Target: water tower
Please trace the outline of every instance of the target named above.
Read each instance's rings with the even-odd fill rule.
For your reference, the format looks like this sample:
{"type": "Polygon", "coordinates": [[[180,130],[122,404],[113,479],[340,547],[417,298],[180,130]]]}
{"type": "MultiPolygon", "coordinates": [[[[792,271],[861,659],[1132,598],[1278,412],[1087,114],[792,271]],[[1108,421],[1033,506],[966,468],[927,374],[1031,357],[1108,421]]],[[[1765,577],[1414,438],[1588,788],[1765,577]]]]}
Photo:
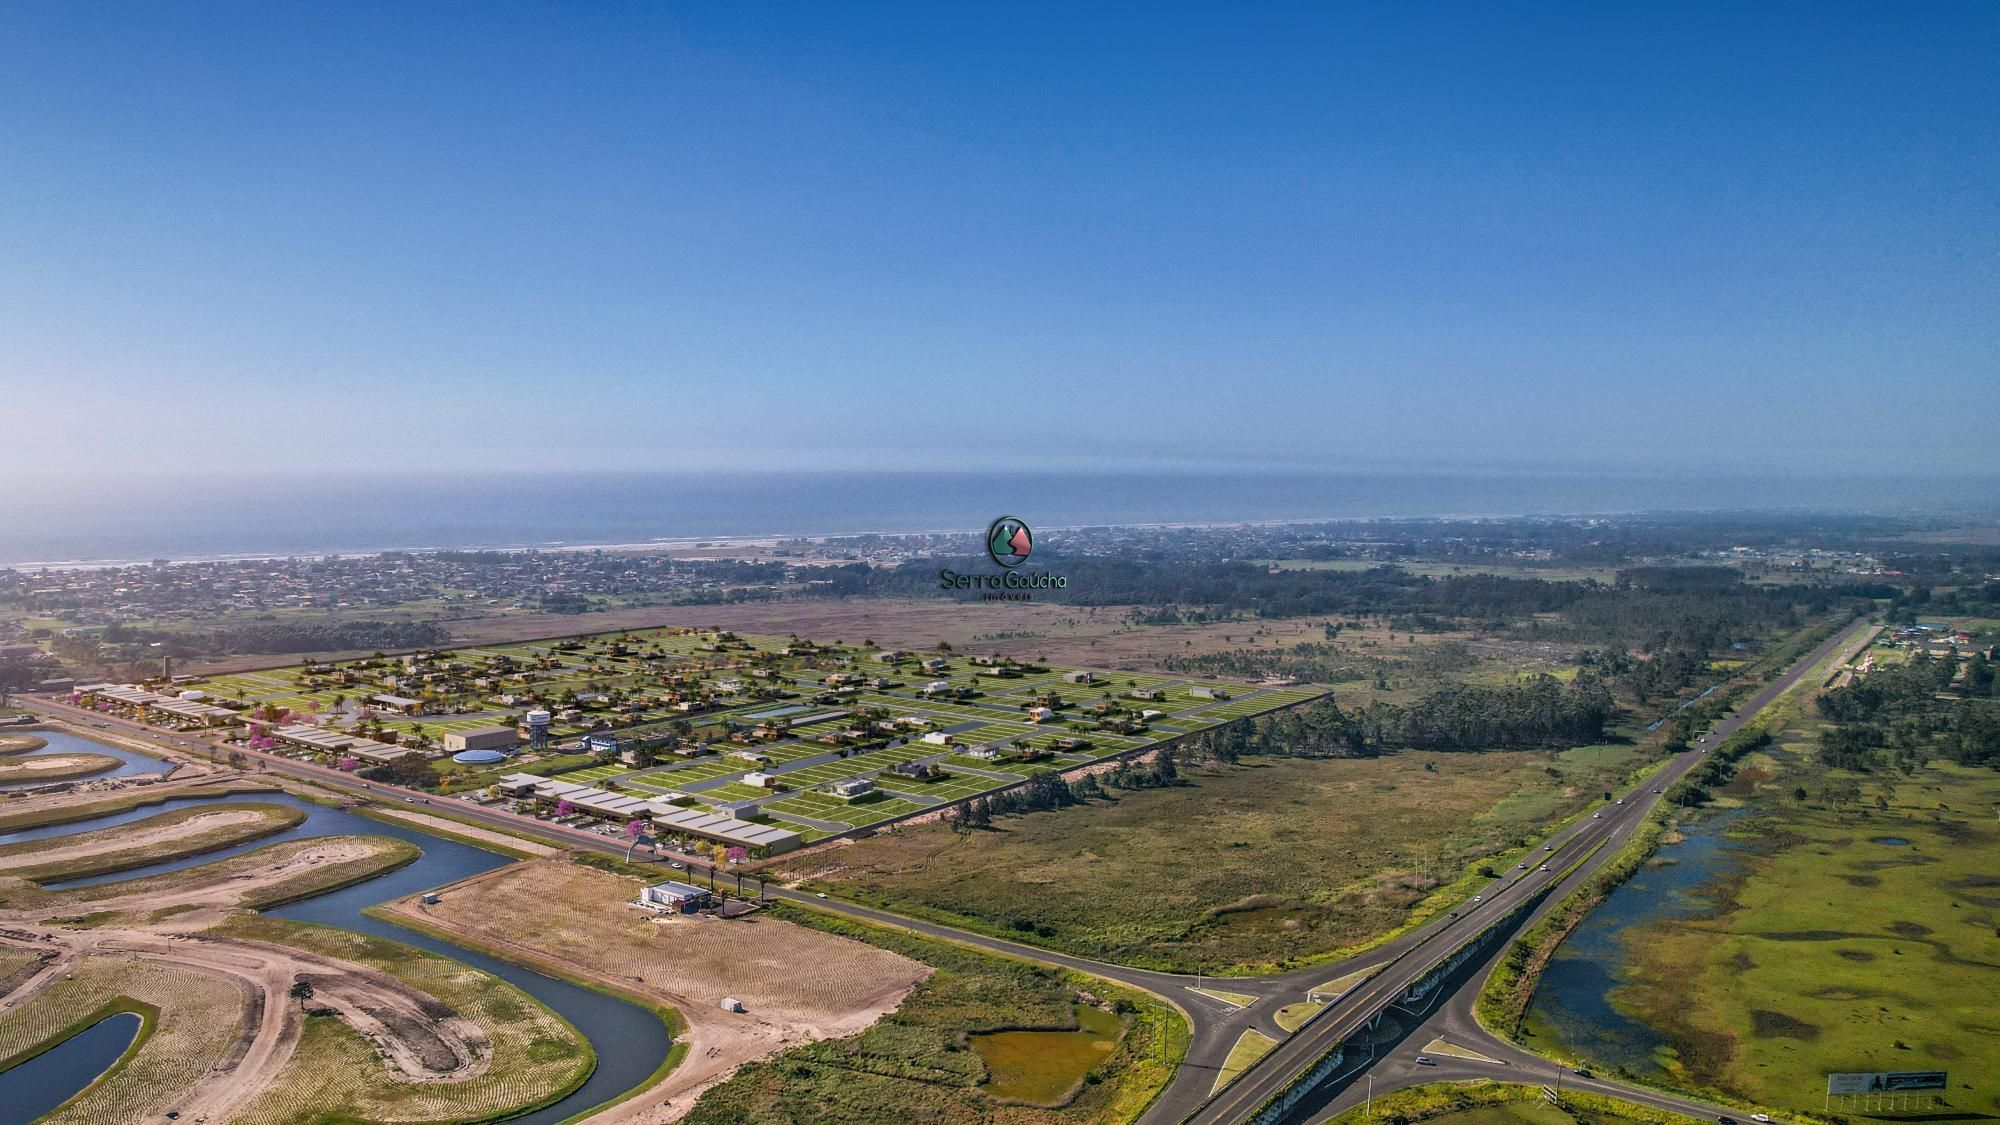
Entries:
{"type": "Polygon", "coordinates": [[[550,712],[540,709],[528,711],[525,721],[527,726],[530,750],[537,753],[545,752],[548,747],[549,731],[551,719],[550,712]]]}

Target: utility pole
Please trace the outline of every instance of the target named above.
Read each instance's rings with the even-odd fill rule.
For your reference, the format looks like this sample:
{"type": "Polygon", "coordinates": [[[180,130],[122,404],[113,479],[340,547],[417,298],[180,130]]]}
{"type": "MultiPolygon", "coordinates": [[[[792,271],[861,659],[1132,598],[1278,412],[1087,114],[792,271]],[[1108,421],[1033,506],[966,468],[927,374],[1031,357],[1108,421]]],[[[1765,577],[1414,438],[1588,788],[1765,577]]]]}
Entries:
{"type": "Polygon", "coordinates": [[[1372,1072],[1365,1077],[1367,1077],[1368,1085],[1364,1115],[1367,1118],[1372,1119],[1372,1072]]]}

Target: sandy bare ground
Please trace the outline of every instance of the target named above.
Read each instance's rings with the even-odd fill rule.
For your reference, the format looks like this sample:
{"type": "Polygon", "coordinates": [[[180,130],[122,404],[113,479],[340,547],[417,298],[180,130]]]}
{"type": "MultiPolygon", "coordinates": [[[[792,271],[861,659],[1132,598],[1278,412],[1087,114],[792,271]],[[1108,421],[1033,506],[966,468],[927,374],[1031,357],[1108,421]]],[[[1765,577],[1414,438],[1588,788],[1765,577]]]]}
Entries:
{"type": "Polygon", "coordinates": [[[411,1081],[456,1081],[479,1075],[491,1060],[491,1044],[483,1030],[433,997],[375,969],[289,947],[202,932],[248,895],[308,870],[367,857],[376,847],[368,838],[334,837],[286,848],[274,861],[248,872],[220,872],[159,889],[92,898],[90,909],[127,912],[131,917],[172,906],[180,911],[153,922],[78,929],[54,923],[48,918],[79,905],[60,899],[43,907],[0,910],[0,944],[31,951],[47,959],[0,998],[0,1015],[29,1003],[86,957],[138,959],[232,981],[243,995],[243,1025],[229,1065],[213,1071],[189,1091],[161,1091],[186,1121],[223,1121],[274,1081],[299,1041],[302,1013],[288,992],[301,979],[313,985],[315,1007],[329,1008],[377,1048],[388,1065],[411,1081]]]}
{"type": "Polygon", "coordinates": [[[117,768],[118,760],[108,755],[84,754],[51,754],[37,756],[15,757],[0,764],[0,783],[12,780],[21,780],[38,772],[59,771],[94,764],[106,769],[117,768]]]}
{"type": "Polygon", "coordinates": [[[563,854],[565,849],[540,842],[447,818],[420,813],[408,812],[384,806],[370,810],[376,814],[430,828],[470,839],[482,841],[537,856],[551,856],[563,854]]]}
{"type": "Polygon", "coordinates": [[[541,860],[496,869],[443,889],[436,905],[406,899],[390,909],[521,962],[547,967],[672,1004],[688,1019],[690,1052],[684,1062],[653,1087],[591,1120],[625,1125],[677,1121],[708,1086],[724,1078],[736,1067],[808,1041],[857,1033],[893,1009],[930,970],[927,965],[854,941],[761,917],[730,921],[662,916],[633,905],[638,881],[556,860],[541,860]],[[744,1001],[747,1013],[723,1013],[717,1004],[725,995],[744,1001]]]}
{"type": "Polygon", "coordinates": [[[110,853],[145,849],[175,842],[209,831],[264,820],[263,814],[256,810],[218,809],[197,815],[176,823],[76,845],[57,846],[0,857],[0,873],[20,867],[35,866],[110,853]]]}
{"type": "Polygon", "coordinates": [[[146,775],[132,775],[122,778],[91,781],[87,779],[70,789],[57,793],[25,794],[15,790],[12,794],[0,794],[0,814],[10,814],[31,809],[38,811],[95,805],[130,789],[143,788],[149,799],[158,798],[167,809],[177,799],[215,795],[225,791],[225,783],[236,782],[245,790],[255,787],[275,792],[281,788],[263,778],[241,771],[217,770],[163,781],[145,781],[146,775]]]}
{"type": "MultiPolygon", "coordinates": [[[[315,870],[371,857],[389,842],[379,837],[318,837],[280,844],[249,854],[263,861],[246,870],[247,859],[189,867],[145,888],[135,883],[100,883],[69,893],[51,893],[46,897],[20,897],[18,907],[0,907],[0,925],[34,923],[74,909],[136,913],[176,908],[176,929],[200,929],[265,890],[315,870]]],[[[8,885],[26,885],[23,880],[0,877],[8,885]]]]}
{"type": "Polygon", "coordinates": [[[0,942],[56,953],[34,976],[0,1000],[0,1014],[27,1003],[71,969],[78,958],[92,956],[136,958],[234,982],[244,997],[244,1026],[232,1054],[234,1065],[211,1073],[188,1092],[162,1091],[187,1121],[221,1121],[269,1085],[288,1060],[299,1038],[303,1013],[288,994],[295,981],[306,980],[314,986],[313,1006],[334,1009],[342,1020],[377,1047],[386,1063],[410,1081],[458,1081],[480,1074],[490,1062],[490,1043],[481,1029],[426,994],[374,970],[288,947],[187,932],[187,923],[178,919],[161,929],[106,928],[87,930],[11,925],[0,936],[0,942]]]}

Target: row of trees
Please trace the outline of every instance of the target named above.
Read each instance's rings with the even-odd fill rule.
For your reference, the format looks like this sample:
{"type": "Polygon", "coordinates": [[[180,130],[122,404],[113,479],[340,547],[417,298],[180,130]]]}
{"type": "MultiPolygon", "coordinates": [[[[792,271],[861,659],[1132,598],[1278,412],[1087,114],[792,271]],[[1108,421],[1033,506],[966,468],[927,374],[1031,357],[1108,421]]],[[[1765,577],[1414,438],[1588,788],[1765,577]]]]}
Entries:
{"type": "Polygon", "coordinates": [[[1124,761],[1102,774],[1094,772],[1066,782],[1054,771],[1037,775],[1019,789],[974,799],[946,812],[943,819],[955,830],[963,832],[990,827],[994,816],[1049,810],[1110,798],[1112,789],[1138,790],[1179,784],[1178,757],[1174,748],[1163,748],[1147,762],[1124,761]]]}
{"type": "Polygon", "coordinates": [[[1713,789],[1728,783],[1735,773],[1737,761],[1750,753],[1770,747],[1774,738],[1766,731],[1759,729],[1753,732],[1739,732],[1713,749],[1675,785],[1669,788],[1665,796],[1667,802],[1684,807],[1695,807],[1713,800],[1713,789]]]}
{"type": "Polygon", "coordinates": [[[1364,740],[1371,745],[1441,751],[1566,747],[1602,741],[1615,708],[1610,692],[1596,677],[1582,676],[1568,685],[1553,677],[1541,676],[1521,684],[1494,687],[1454,683],[1409,706],[1373,702],[1358,716],[1364,740]]]}

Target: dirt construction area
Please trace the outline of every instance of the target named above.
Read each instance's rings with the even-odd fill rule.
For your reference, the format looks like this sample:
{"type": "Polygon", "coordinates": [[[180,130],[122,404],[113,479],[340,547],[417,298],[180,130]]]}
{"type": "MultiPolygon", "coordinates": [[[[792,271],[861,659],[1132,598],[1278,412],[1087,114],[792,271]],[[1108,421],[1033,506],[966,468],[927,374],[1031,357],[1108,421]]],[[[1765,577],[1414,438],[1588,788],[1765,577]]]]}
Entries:
{"type": "Polygon", "coordinates": [[[118,768],[120,761],[108,755],[88,754],[51,754],[47,755],[20,756],[0,761],[0,785],[24,783],[42,780],[57,780],[99,773],[118,768]]]}
{"type": "Polygon", "coordinates": [[[892,1010],[931,969],[915,961],[851,940],[752,915],[735,920],[660,914],[635,905],[641,881],[557,860],[537,860],[494,870],[444,889],[435,905],[405,899],[392,910],[518,961],[541,964],[674,1005],[689,1021],[690,1054],[662,1082],[592,1121],[649,1123],[677,1120],[706,1088],[739,1065],[812,1040],[855,1034],[892,1010]],[[718,1003],[726,996],[743,1001],[746,1013],[723,1012],[718,1003]]]}
{"type": "Polygon", "coordinates": [[[128,827],[56,838],[51,841],[35,841],[24,847],[0,848],[0,873],[119,853],[146,852],[164,848],[213,832],[220,833],[265,824],[270,815],[263,807],[235,807],[202,810],[195,815],[153,827],[128,827]]]}
{"type": "MultiPolygon", "coordinates": [[[[183,1120],[227,1121],[268,1086],[290,1058],[303,1028],[301,1006],[289,997],[296,982],[311,984],[315,1002],[368,1042],[387,1073],[418,1082],[461,1082],[481,1076],[493,1057],[487,1031],[422,991],[378,970],[284,945],[224,936],[209,927],[260,894],[340,878],[360,864],[393,863],[408,846],[378,837],[323,837],[269,846],[237,857],[159,875],[62,891],[40,891],[16,879],[0,879],[0,944],[19,967],[0,982],[0,1055],[27,1048],[61,1033],[63,1024],[118,996],[133,996],[161,1009],[162,1034],[143,1046],[129,1065],[64,1109],[58,1120],[143,1120],[175,1108],[183,1120]]],[[[195,820],[233,815],[220,809],[195,820]]]]}

